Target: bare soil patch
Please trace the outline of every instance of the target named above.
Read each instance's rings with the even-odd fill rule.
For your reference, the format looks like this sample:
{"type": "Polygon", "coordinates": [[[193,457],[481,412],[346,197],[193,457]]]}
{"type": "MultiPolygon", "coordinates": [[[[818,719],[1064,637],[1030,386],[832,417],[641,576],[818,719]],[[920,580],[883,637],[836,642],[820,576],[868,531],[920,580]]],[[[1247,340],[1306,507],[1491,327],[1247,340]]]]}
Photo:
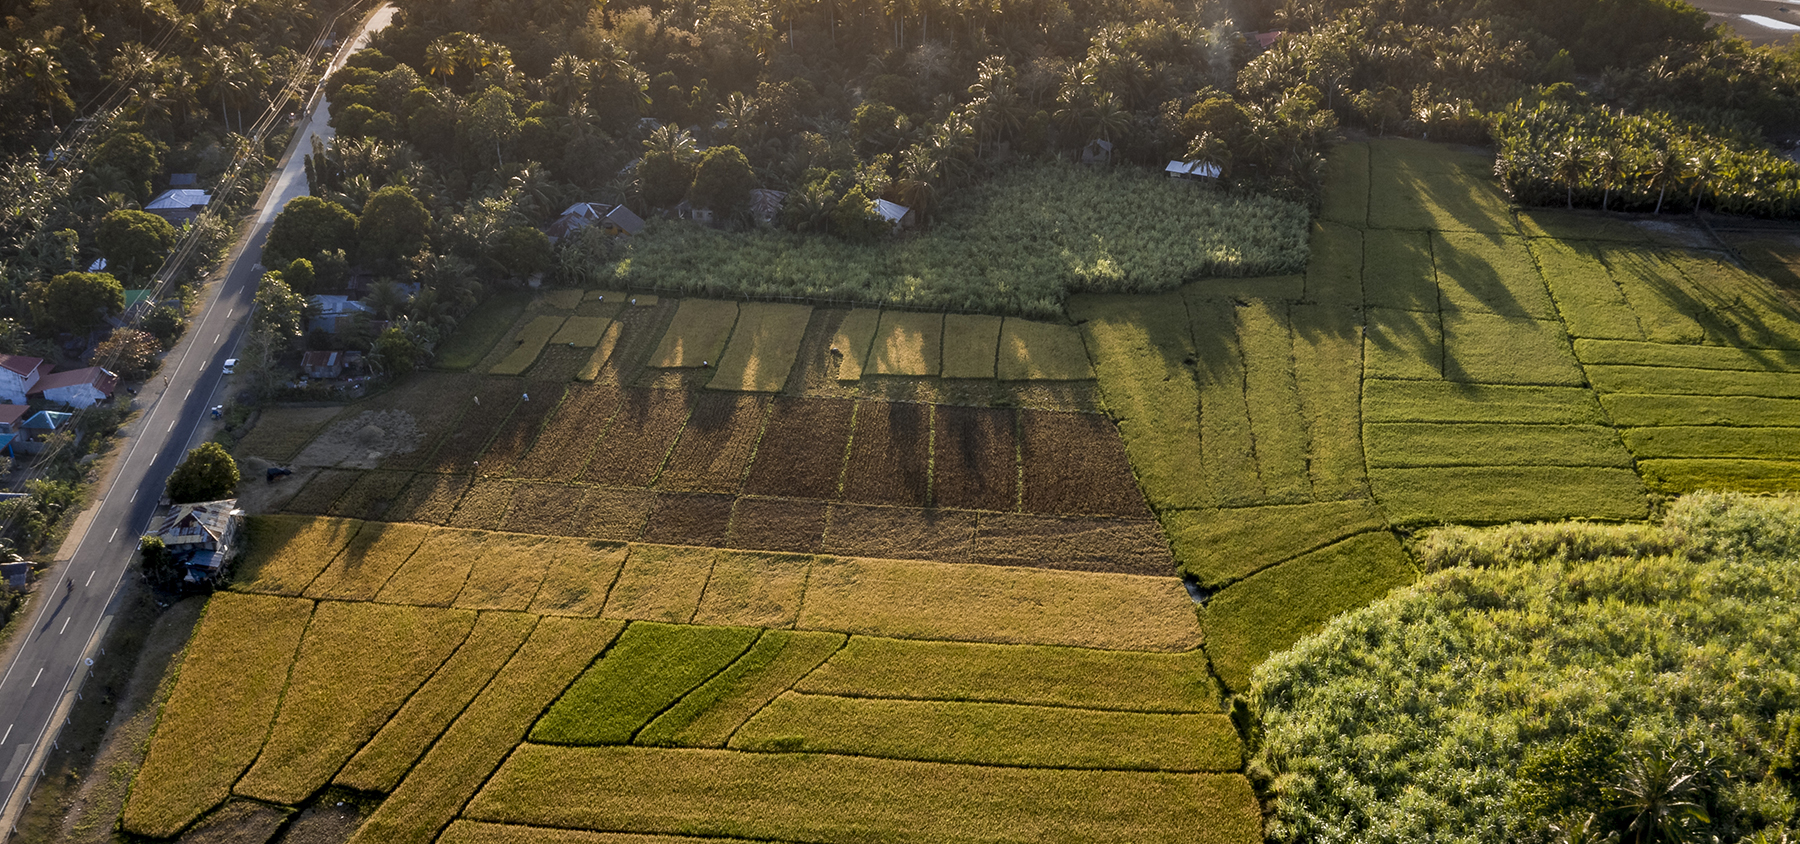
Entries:
{"type": "Polygon", "coordinates": [[[849,556],[933,560],[944,562],[967,562],[972,556],[977,514],[964,511],[900,507],[834,505],[829,509],[827,526],[821,545],[822,553],[849,556]]]}
{"type": "Polygon", "coordinates": [[[1040,513],[1109,515],[1146,518],[1150,514],[1131,471],[1118,430],[1111,420],[1098,414],[1028,411],[1022,412],[1021,421],[1024,486],[1022,498],[1024,511],[1040,513]]]}
{"type": "Polygon", "coordinates": [[[519,484],[516,488],[503,525],[504,530],[543,535],[573,535],[577,527],[586,490],[557,484],[519,484]]]}
{"type": "Polygon", "coordinates": [[[562,382],[528,381],[521,384],[521,399],[481,456],[481,474],[498,475],[509,475],[529,450],[543,427],[544,421],[558,405],[562,392],[562,382]]]}
{"type": "Polygon", "coordinates": [[[252,515],[281,511],[321,469],[301,467],[294,469],[294,474],[268,481],[264,472],[272,464],[259,458],[250,458],[242,461],[245,474],[239,485],[238,494],[239,507],[252,515]]]}
{"type": "Polygon", "coordinates": [[[415,417],[405,410],[370,410],[341,419],[328,427],[293,459],[297,465],[363,469],[375,468],[391,455],[411,454],[424,442],[424,434],[415,417]]]}
{"type": "Polygon", "coordinates": [[[411,481],[413,473],[401,471],[372,470],[363,473],[331,506],[328,515],[359,519],[380,519],[411,481]]]}
{"type": "Polygon", "coordinates": [[[178,844],[266,844],[277,834],[292,814],[291,810],[252,800],[233,799],[198,823],[178,839],[178,844]]]}
{"type": "Polygon", "coordinates": [[[238,443],[237,454],[246,457],[260,457],[276,463],[288,462],[331,421],[345,410],[341,406],[275,408],[264,409],[252,430],[238,443]]]}
{"type": "Polygon", "coordinates": [[[620,398],[618,389],[608,385],[575,384],[570,386],[530,451],[515,469],[514,474],[522,478],[554,480],[571,480],[579,476],[612,417],[620,398]]]}
{"type": "Polygon", "coordinates": [[[972,561],[982,564],[1165,576],[1175,573],[1175,562],[1165,542],[1159,523],[1152,520],[1133,520],[1068,518],[1015,514],[982,514],[979,518],[972,561]]]}
{"type": "Polygon", "coordinates": [[[744,485],[746,493],[784,497],[826,499],[835,498],[843,465],[845,446],[849,439],[855,403],[847,400],[782,397],[774,398],[769,418],[744,485]]]}
{"type": "Polygon", "coordinates": [[[520,399],[520,380],[515,378],[484,378],[464,403],[464,412],[450,426],[427,465],[440,472],[472,472],[483,449],[520,399]]]}
{"type": "Polygon", "coordinates": [[[658,495],[642,537],[643,541],[663,544],[717,547],[724,545],[731,519],[734,497],[725,495],[663,493],[658,495]]]}
{"type": "Polygon", "coordinates": [[[814,553],[819,549],[825,528],[828,504],[820,501],[812,501],[742,497],[737,500],[725,546],[739,549],[814,553]]]}
{"type": "Polygon", "coordinates": [[[421,473],[414,476],[412,481],[390,506],[385,516],[388,520],[418,522],[441,525],[446,523],[471,484],[471,477],[465,474],[449,475],[430,473],[421,473]]]}
{"type": "Polygon", "coordinates": [[[863,402],[859,405],[845,474],[844,500],[860,503],[923,506],[929,502],[931,405],[909,403],[863,402]]]}
{"type": "Polygon", "coordinates": [[[936,409],[934,421],[933,500],[939,506],[983,510],[1012,511],[1016,509],[1019,472],[1014,412],[1009,409],[942,406],[936,409]]]}
{"type": "Polygon", "coordinates": [[[665,390],[634,390],[624,393],[614,417],[591,462],[583,474],[583,480],[595,484],[625,487],[648,487],[655,478],[689,414],[690,398],[685,392],[665,390]]]}
{"type": "Polygon", "coordinates": [[[534,364],[524,373],[529,380],[561,383],[575,380],[593,355],[593,347],[572,346],[565,343],[548,345],[543,350],[534,364]]]}
{"type": "Polygon", "coordinates": [[[768,399],[757,395],[711,393],[698,396],[694,401],[694,409],[658,481],[659,488],[675,491],[736,493],[762,430],[768,399]]]}
{"type": "Polygon", "coordinates": [[[322,469],[288,503],[285,509],[289,512],[316,515],[325,515],[335,503],[364,473],[360,471],[344,469],[322,469]]]}

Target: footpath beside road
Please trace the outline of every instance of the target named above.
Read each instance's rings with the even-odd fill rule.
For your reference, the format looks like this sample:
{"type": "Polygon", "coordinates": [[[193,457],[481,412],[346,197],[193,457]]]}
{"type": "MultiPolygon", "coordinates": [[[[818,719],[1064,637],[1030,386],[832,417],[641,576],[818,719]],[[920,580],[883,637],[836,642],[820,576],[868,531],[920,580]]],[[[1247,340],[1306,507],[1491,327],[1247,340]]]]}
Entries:
{"type": "MultiPolygon", "coordinates": [[[[329,141],[328,104],[317,95],[253,211],[253,220],[202,292],[202,308],[179,343],[165,356],[163,368],[132,401],[139,415],[121,430],[107,476],[97,481],[98,502],[76,518],[54,561],[39,580],[24,623],[8,645],[0,680],[0,842],[9,839],[90,667],[106,657],[101,649],[119,608],[121,587],[134,559],[138,537],[148,531],[166,477],[205,428],[206,415],[227,383],[223,371],[247,328],[260,275],[259,255],[274,217],[289,200],[307,192],[303,160],[314,136],[329,141]]],[[[334,58],[328,73],[392,20],[393,8],[385,4],[364,18],[357,33],[334,58]]]]}

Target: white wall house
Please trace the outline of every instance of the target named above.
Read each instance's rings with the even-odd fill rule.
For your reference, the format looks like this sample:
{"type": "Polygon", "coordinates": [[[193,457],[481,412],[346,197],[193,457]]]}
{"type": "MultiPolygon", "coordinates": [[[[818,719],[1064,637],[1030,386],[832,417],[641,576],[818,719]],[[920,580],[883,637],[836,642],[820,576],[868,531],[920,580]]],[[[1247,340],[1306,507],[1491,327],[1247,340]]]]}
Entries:
{"type": "Polygon", "coordinates": [[[86,408],[111,398],[117,388],[118,376],[103,368],[97,366],[63,372],[54,372],[42,377],[31,393],[43,395],[45,399],[75,408],[86,408]]]}
{"type": "Polygon", "coordinates": [[[28,396],[36,387],[40,379],[50,368],[42,359],[22,356],[0,354],[0,401],[11,404],[25,404],[28,396]]]}

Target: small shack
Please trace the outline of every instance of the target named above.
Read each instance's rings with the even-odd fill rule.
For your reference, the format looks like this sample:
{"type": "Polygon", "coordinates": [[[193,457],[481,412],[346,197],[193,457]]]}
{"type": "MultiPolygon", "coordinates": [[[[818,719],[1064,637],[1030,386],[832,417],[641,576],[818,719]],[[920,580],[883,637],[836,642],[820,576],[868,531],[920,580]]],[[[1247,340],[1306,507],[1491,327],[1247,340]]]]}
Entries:
{"type": "Polygon", "coordinates": [[[758,188],[750,191],[750,201],[752,217],[759,223],[765,225],[772,225],[779,215],[787,193],[782,191],[758,188]]]}
{"type": "Polygon", "coordinates": [[[911,209],[906,206],[883,199],[876,199],[874,203],[876,212],[883,220],[887,221],[896,232],[913,224],[916,218],[911,209]]]}
{"type": "Polygon", "coordinates": [[[607,232],[614,235],[627,234],[637,234],[645,228],[645,221],[624,205],[619,205],[613,207],[604,217],[601,222],[607,232]]]}
{"type": "Polygon", "coordinates": [[[243,511],[237,508],[235,498],[214,501],[175,505],[171,507],[154,534],[188,570],[186,581],[197,583],[214,578],[221,572],[235,551],[237,537],[243,522],[243,511]]]}
{"type": "Polygon", "coordinates": [[[1193,180],[1216,180],[1220,178],[1222,172],[1220,167],[1216,164],[1200,160],[1187,161],[1171,160],[1164,169],[1172,179],[1193,180]]]}
{"type": "Polygon", "coordinates": [[[117,375],[102,367],[95,366],[62,372],[53,372],[41,378],[31,394],[43,396],[46,400],[56,402],[72,408],[86,408],[107,400],[114,395],[119,379],[117,375]]]}
{"type": "Polygon", "coordinates": [[[1103,139],[1093,139],[1083,149],[1081,155],[1081,163],[1089,165],[1104,165],[1109,164],[1114,147],[1112,143],[1103,139]]]}
{"type": "Polygon", "coordinates": [[[302,369],[307,378],[322,379],[333,379],[341,377],[346,364],[344,352],[339,351],[312,351],[304,354],[302,358],[302,369]]]}

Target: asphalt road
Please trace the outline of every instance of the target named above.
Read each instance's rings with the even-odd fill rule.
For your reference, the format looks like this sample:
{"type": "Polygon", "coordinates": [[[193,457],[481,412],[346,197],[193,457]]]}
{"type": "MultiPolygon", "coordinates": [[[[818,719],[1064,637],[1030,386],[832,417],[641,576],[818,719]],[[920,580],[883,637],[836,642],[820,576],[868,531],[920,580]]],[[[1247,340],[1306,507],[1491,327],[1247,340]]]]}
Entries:
{"type": "MultiPolygon", "coordinates": [[[[117,610],[119,591],[134,559],[137,540],[149,528],[167,476],[202,430],[209,407],[224,403],[224,361],[232,356],[247,326],[260,273],[257,261],[271,221],[289,199],[307,193],[302,153],[310,148],[309,136],[332,137],[322,98],[297,135],[256,212],[255,226],[226,259],[227,272],[204,287],[204,304],[179,344],[166,355],[161,373],[141,388],[138,396],[121,395],[114,400],[132,399],[139,416],[121,431],[123,456],[112,463],[111,476],[101,483],[101,501],[78,519],[62,547],[65,552],[44,574],[27,609],[31,620],[8,649],[13,654],[0,675],[0,837],[9,838],[51,744],[91,664],[107,658],[99,649],[117,610]]],[[[373,15],[358,36],[358,45],[392,18],[391,8],[373,15]]]]}
{"type": "Polygon", "coordinates": [[[1725,24],[1739,35],[1757,45],[1785,44],[1800,33],[1800,0],[1689,0],[1697,7],[1709,14],[1712,24],[1725,24]],[[1763,22],[1758,22],[1752,18],[1761,18],[1763,22]]]}

